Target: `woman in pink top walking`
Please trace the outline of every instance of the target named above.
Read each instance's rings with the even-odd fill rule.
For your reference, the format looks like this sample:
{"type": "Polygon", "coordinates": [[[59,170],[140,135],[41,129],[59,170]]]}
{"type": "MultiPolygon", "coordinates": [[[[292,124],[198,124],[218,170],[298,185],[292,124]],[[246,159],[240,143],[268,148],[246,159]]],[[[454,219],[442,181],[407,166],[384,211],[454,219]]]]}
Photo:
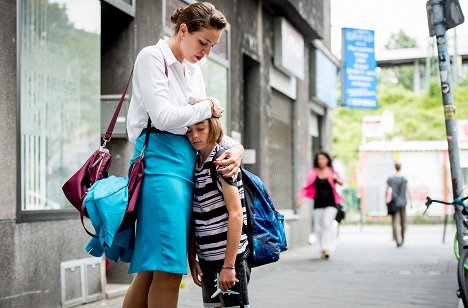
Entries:
{"type": "Polygon", "coordinates": [[[335,250],[336,240],[336,230],[334,222],[337,212],[337,205],[341,203],[343,199],[338,193],[336,189],[336,184],[342,185],[343,181],[339,175],[332,167],[332,160],[329,154],[320,150],[315,156],[314,161],[314,167],[310,172],[305,186],[301,188],[298,194],[297,208],[301,207],[305,197],[314,200],[314,230],[318,247],[321,253],[321,259],[329,259],[330,253],[335,250]]]}

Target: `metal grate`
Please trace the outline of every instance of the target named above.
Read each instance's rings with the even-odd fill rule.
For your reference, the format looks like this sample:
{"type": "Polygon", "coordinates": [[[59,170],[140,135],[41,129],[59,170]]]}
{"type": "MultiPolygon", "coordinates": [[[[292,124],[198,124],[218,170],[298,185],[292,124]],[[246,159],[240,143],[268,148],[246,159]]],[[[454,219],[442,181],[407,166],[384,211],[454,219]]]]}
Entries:
{"type": "Polygon", "coordinates": [[[65,302],[68,302],[80,299],[80,301],[84,298],[82,290],[82,275],[81,266],[72,266],[64,269],[64,277],[66,282],[65,285],[65,302]]]}
{"type": "Polygon", "coordinates": [[[85,258],[87,259],[82,259],[67,261],[61,263],[61,281],[62,303],[62,307],[73,307],[81,304],[98,300],[103,298],[104,292],[104,287],[106,282],[105,277],[105,270],[103,258],[85,258]]]}
{"type": "Polygon", "coordinates": [[[93,263],[91,264],[87,264],[86,266],[87,288],[87,299],[98,296],[99,297],[102,293],[102,283],[101,264],[99,263],[93,263]]]}
{"type": "Polygon", "coordinates": [[[292,101],[285,96],[274,90],[271,97],[271,112],[269,132],[269,155],[270,161],[269,165],[270,179],[270,187],[269,191],[277,209],[291,209],[293,202],[293,163],[292,138],[293,134],[292,127],[292,101]]]}

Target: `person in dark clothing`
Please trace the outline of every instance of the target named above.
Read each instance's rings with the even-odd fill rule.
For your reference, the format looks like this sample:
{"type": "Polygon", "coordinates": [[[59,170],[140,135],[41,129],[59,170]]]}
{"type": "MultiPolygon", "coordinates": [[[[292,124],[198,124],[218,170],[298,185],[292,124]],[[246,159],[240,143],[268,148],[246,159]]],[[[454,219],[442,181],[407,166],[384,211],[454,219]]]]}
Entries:
{"type": "Polygon", "coordinates": [[[412,198],[408,189],[408,182],[406,178],[401,175],[401,163],[395,163],[396,174],[388,178],[387,180],[386,203],[394,202],[397,207],[397,212],[391,215],[392,219],[392,224],[393,238],[396,242],[397,247],[401,247],[403,244],[405,235],[406,227],[406,213],[407,197],[412,198]]]}

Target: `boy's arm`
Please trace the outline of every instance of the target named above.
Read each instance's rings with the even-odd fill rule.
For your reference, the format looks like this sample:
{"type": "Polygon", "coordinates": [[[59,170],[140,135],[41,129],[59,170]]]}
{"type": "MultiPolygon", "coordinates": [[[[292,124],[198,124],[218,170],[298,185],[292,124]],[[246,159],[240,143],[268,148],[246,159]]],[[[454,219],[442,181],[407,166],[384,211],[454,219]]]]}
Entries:
{"type": "Polygon", "coordinates": [[[203,285],[201,280],[200,279],[203,275],[199,264],[196,258],[195,237],[193,227],[193,225],[190,233],[189,246],[188,257],[188,261],[192,277],[195,284],[201,287],[203,285]]]}
{"type": "Polygon", "coordinates": [[[224,200],[228,211],[228,222],[227,235],[226,252],[223,267],[220,274],[220,286],[223,291],[225,291],[234,286],[236,280],[234,267],[242,232],[243,216],[242,205],[237,186],[232,185],[223,180],[221,180],[224,200]]]}

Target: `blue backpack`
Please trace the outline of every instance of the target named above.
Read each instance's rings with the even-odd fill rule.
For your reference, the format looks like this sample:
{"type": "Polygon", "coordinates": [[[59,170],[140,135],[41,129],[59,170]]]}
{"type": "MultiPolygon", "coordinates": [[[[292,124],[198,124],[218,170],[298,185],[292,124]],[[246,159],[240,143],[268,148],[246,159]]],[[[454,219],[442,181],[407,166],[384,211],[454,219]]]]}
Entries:
{"type": "MultiPolygon", "coordinates": [[[[275,210],[273,203],[263,183],[258,176],[242,168],[241,169],[240,175],[243,182],[244,196],[243,202],[245,206],[247,215],[247,225],[244,224],[243,228],[248,238],[250,254],[248,258],[252,267],[256,267],[278,261],[281,252],[287,250],[287,245],[284,224],[284,216],[275,210]]],[[[216,183],[217,177],[216,167],[213,163],[210,170],[213,183],[216,183]]],[[[213,161],[217,159],[225,150],[221,149],[214,155],[213,161]]]]}

